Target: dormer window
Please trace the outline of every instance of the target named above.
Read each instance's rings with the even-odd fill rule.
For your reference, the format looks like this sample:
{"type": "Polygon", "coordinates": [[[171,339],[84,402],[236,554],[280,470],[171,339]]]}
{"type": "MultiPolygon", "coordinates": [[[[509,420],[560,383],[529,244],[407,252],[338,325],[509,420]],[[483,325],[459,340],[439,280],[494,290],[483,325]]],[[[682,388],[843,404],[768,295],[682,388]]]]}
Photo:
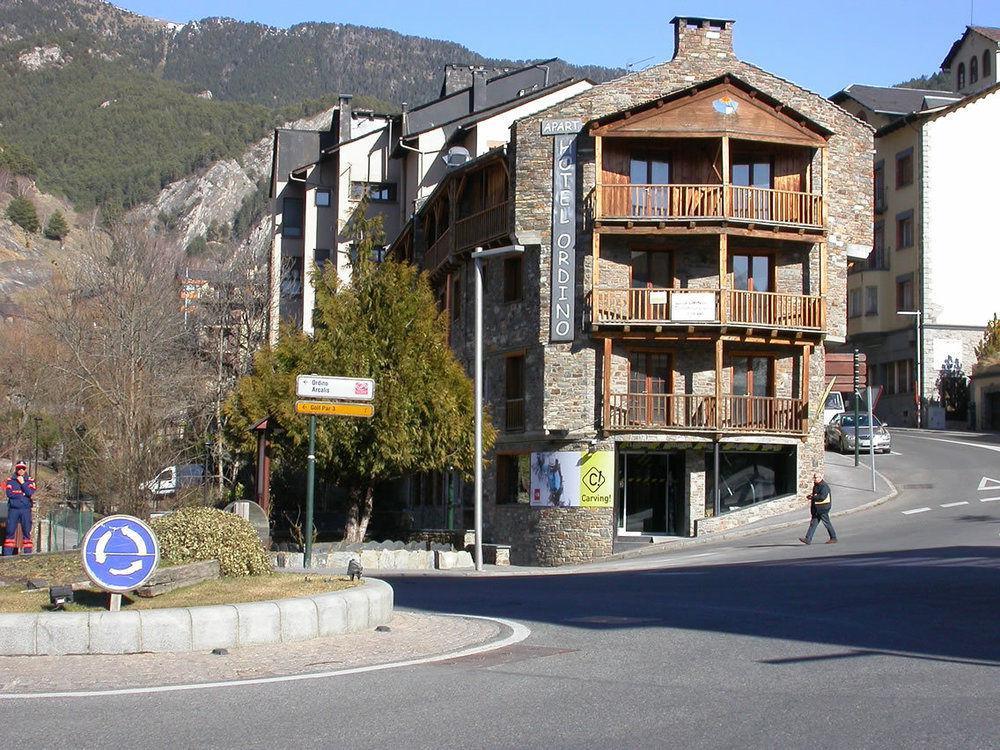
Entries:
{"type": "Polygon", "coordinates": [[[982,73],[984,78],[988,77],[992,74],[991,67],[991,55],[989,50],[983,52],[983,56],[982,73]]]}
{"type": "Polygon", "coordinates": [[[966,79],[965,64],[961,62],[958,66],[957,77],[957,89],[960,90],[965,88],[966,83],[966,79]]]}
{"type": "Polygon", "coordinates": [[[970,79],[970,83],[973,84],[977,82],[979,77],[978,62],[978,57],[973,56],[970,61],[969,73],[970,79]]]}

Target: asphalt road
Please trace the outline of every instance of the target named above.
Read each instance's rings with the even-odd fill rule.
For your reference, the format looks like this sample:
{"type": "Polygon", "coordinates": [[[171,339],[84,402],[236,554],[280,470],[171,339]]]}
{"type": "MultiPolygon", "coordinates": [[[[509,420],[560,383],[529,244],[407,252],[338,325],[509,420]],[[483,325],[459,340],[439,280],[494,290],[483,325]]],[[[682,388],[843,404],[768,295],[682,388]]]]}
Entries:
{"type": "Polygon", "coordinates": [[[147,695],[0,702],[0,719],[15,741],[35,747],[348,747],[352,748],[535,747],[997,748],[1000,739],[1000,482],[979,490],[984,476],[1000,480],[1000,443],[960,445],[969,437],[896,433],[894,450],[879,466],[902,491],[896,501],[837,521],[840,544],[804,546],[796,542],[805,527],[701,546],[646,560],[651,569],[554,576],[495,578],[403,578],[393,581],[398,606],[512,618],[532,629],[530,638],[500,652],[429,665],[310,681],[147,695]]]}

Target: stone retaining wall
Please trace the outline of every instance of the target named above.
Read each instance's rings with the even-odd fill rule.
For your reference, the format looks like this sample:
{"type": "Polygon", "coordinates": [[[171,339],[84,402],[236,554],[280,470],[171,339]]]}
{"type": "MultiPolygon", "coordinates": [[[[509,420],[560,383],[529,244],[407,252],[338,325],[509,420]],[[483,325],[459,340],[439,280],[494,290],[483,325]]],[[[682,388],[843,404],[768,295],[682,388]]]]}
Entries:
{"type": "Polygon", "coordinates": [[[0,654],[9,656],[83,654],[116,654],[201,651],[306,640],[368,629],[389,622],[393,611],[393,591],[390,585],[377,579],[366,579],[362,585],[355,588],[308,597],[272,601],[198,607],[116,612],[51,612],[32,614],[0,614],[0,654]]]}

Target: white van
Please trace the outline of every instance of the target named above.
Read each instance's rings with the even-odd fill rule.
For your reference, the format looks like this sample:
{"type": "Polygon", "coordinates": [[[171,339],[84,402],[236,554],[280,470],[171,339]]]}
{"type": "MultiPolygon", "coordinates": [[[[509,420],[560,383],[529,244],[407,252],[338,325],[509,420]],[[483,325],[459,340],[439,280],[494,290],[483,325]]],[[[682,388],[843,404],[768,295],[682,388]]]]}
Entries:
{"type": "Polygon", "coordinates": [[[828,426],[835,415],[845,412],[845,406],[843,396],[840,392],[831,391],[827,397],[824,407],[823,424],[828,426]]]}
{"type": "Polygon", "coordinates": [[[168,495],[175,494],[178,490],[202,484],[205,480],[205,466],[198,464],[184,464],[167,467],[161,470],[155,478],[143,484],[143,488],[155,495],[168,495]]]}

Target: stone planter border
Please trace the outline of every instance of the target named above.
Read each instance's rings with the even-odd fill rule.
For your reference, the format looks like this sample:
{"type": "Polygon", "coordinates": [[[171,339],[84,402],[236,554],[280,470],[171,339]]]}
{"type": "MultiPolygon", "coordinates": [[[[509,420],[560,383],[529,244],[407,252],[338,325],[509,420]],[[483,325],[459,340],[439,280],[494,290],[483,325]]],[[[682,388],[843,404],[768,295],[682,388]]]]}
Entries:
{"type": "Polygon", "coordinates": [[[119,612],[51,612],[24,614],[0,614],[0,655],[116,654],[209,651],[213,649],[292,642],[364,630],[389,623],[393,609],[393,591],[389,583],[376,579],[365,579],[362,586],[308,597],[236,604],[119,612]]]}

